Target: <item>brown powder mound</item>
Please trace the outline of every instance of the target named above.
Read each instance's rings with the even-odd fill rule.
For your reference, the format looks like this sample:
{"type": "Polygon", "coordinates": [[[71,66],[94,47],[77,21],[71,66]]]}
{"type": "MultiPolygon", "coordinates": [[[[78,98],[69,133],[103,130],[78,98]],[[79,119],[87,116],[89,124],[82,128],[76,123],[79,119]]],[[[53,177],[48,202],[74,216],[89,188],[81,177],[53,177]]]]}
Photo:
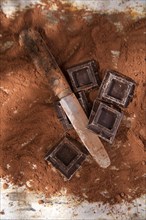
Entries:
{"type": "MultiPolygon", "coordinates": [[[[113,203],[125,200],[130,201],[146,192],[145,189],[144,172],[146,167],[145,161],[146,157],[144,150],[144,145],[146,141],[145,130],[146,121],[145,120],[145,89],[146,83],[145,79],[146,75],[145,70],[145,25],[146,19],[142,19],[137,22],[132,21],[124,14],[108,16],[95,14],[88,12],[65,9],[61,5],[59,12],[50,13],[48,5],[43,11],[39,5],[32,9],[19,13],[15,19],[9,19],[1,12],[0,41],[0,65],[1,85],[0,89],[1,111],[1,139],[0,172],[2,177],[9,176],[9,181],[20,186],[25,185],[31,190],[44,192],[47,196],[51,196],[63,188],[67,188],[67,193],[75,195],[82,199],[86,199],[89,201],[100,201],[113,203]],[[18,38],[20,31],[29,27],[34,27],[41,33],[51,50],[63,71],[70,66],[91,59],[99,61],[101,69],[101,79],[103,76],[103,70],[108,68],[112,69],[117,68],[118,71],[134,79],[137,84],[134,100],[124,111],[125,115],[113,145],[103,142],[111,159],[112,165],[106,169],[101,169],[90,156],[83,164],[81,168],[70,181],[64,181],[60,173],[45,162],[44,157],[49,149],[65,135],[66,133],[57,118],[53,105],[56,100],[49,88],[45,77],[41,77],[34,67],[25,51],[19,47],[18,38]],[[122,23],[123,27],[123,32],[118,31],[113,21],[122,23]],[[115,67],[114,58],[115,51],[120,51],[118,62],[115,67]]],[[[93,90],[88,96],[93,100],[96,96],[97,90],[93,90]]],[[[67,133],[75,138],[78,138],[74,130],[67,133]]]]}

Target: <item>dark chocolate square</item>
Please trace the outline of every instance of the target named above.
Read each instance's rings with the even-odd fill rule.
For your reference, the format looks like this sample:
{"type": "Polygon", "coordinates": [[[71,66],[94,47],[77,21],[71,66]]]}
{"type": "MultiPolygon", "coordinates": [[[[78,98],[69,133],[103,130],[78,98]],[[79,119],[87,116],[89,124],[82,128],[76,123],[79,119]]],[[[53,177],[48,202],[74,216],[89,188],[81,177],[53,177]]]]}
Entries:
{"type": "Polygon", "coordinates": [[[107,71],[100,87],[99,94],[99,99],[107,102],[110,103],[121,106],[122,107],[127,107],[128,105],[132,100],[134,93],[135,86],[136,84],[131,78],[124,76],[121,74],[117,72],[113,71],[107,71]]]}
{"type": "Polygon", "coordinates": [[[67,72],[69,76],[73,90],[75,91],[73,92],[78,92],[91,89],[97,86],[100,86],[101,82],[99,76],[99,65],[93,60],[91,60],[77,65],[69,68],[68,67],[67,72]]]}
{"type": "Polygon", "coordinates": [[[85,148],[78,142],[69,138],[65,137],[61,142],[53,147],[48,153],[45,159],[50,162],[51,162],[53,166],[59,170],[67,179],[70,179],[76,171],[81,165],[84,160],[85,160],[87,152],[85,148]]]}
{"type": "Polygon", "coordinates": [[[123,116],[123,113],[111,107],[110,107],[104,103],[100,102],[100,103],[96,100],[94,103],[89,120],[88,127],[88,128],[98,134],[98,136],[110,143],[113,143],[114,139],[121,121],[123,116]]]}

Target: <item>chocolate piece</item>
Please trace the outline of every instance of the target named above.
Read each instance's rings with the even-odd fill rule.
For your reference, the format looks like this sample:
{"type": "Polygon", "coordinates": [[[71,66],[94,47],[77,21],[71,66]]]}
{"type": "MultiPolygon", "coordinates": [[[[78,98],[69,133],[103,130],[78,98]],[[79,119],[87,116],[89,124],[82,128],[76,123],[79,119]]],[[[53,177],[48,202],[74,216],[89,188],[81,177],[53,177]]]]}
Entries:
{"type": "Polygon", "coordinates": [[[81,166],[81,163],[85,160],[86,156],[86,150],[84,153],[84,147],[78,142],[69,138],[65,137],[61,142],[53,147],[48,153],[45,159],[50,162],[51,162],[54,167],[56,168],[69,180],[80,166],[81,166]]]}
{"type": "Polygon", "coordinates": [[[73,127],[71,123],[63,109],[59,101],[56,103],[55,102],[55,107],[57,114],[58,118],[61,122],[63,126],[66,130],[72,129],[73,127]]]}
{"type": "MultiPolygon", "coordinates": [[[[71,123],[63,109],[60,103],[61,102],[57,102],[55,105],[56,110],[57,114],[57,115],[59,119],[63,125],[63,127],[67,130],[72,129],[73,127],[71,123]]],[[[89,117],[91,110],[91,104],[88,102],[85,92],[80,92],[76,94],[77,97],[81,105],[87,116],[88,117],[89,117]]]]}
{"type": "Polygon", "coordinates": [[[86,96],[86,93],[82,91],[83,92],[78,92],[76,95],[82,107],[88,118],[89,118],[91,111],[92,107],[90,102],[88,100],[86,96]]]}
{"type": "Polygon", "coordinates": [[[99,99],[113,104],[118,105],[122,107],[127,107],[128,105],[132,100],[134,93],[135,86],[136,84],[131,78],[124,76],[121,74],[117,72],[113,71],[107,71],[100,87],[99,94],[99,99]]]}
{"type": "Polygon", "coordinates": [[[73,90],[75,91],[73,92],[78,92],[88,90],[93,88],[97,86],[100,86],[101,82],[99,78],[99,65],[93,60],[91,60],[77,65],[67,69],[67,72],[69,76],[73,90]]]}
{"type": "Polygon", "coordinates": [[[89,119],[88,128],[98,134],[98,136],[110,143],[114,143],[113,142],[114,139],[119,126],[122,118],[124,114],[115,109],[110,107],[107,105],[101,102],[99,103],[96,101],[95,101],[92,109],[91,114],[89,119]]]}

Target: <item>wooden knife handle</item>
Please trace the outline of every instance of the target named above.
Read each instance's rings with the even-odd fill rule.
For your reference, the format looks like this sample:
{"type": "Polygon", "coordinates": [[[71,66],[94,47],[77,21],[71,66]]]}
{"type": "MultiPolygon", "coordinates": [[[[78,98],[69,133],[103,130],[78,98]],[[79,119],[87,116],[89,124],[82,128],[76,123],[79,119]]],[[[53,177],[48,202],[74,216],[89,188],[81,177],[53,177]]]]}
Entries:
{"type": "Polygon", "coordinates": [[[38,72],[41,73],[45,74],[48,80],[49,87],[51,88],[55,95],[59,97],[60,99],[71,93],[72,93],[71,89],[62,72],[54,58],[52,54],[49,50],[45,42],[41,36],[38,32],[32,29],[28,29],[21,32],[19,36],[19,41],[20,45],[24,47],[27,51],[31,58],[38,72]]]}

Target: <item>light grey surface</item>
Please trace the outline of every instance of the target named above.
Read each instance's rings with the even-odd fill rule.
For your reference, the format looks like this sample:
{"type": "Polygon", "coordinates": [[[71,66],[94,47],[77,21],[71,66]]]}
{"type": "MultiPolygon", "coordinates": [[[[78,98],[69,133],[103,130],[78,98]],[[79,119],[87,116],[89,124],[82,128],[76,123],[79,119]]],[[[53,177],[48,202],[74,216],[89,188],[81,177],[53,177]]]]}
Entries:
{"type": "Polygon", "coordinates": [[[98,11],[101,13],[105,13],[103,12],[110,13],[115,11],[119,12],[121,11],[132,10],[140,14],[143,14],[144,12],[144,8],[146,5],[146,1],[144,0],[68,0],[68,2],[70,2],[74,5],[80,7],[82,7],[98,11]]]}
{"type": "MultiPolygon", "coordinates": [[[[138,17],[144,16],[145,15],[146,5],[146,0],[59,0],[62,2],[68,2],[72,3],[72,5],[76,6],[79,8],[84,8],[87,10],[92,10],[96,11],[100,13],[104,13],[123,12],[133,12],[135,18],[138,17]]],[[[7,16],[11,16],[18,10],[22,10],[27,7],[33,7],[33,5],[38,4],[42,5],[42,8],[45,3],[42,3],[41,0],[0,0],[0,4],[3,11],[7,16]]],[[[53,10],[57,10],[57,7],[53,0],[48,0],[49,3],[52,2],[52,8],[53,10]]]]}
{"type": "MultiPolygon", "coordinates": [[[[36,194],[32,192],[28,192],[24,187],[20,188],[9,186],[9,188],[5,190],[1,190],[1,211],[4,210],[5,214],[0,216],[0,219],[5,220],[32,220],[30,219],[39,220],[47,219],[52,220],[57,220],[61,219],[64,220],[68,220],[72,219],[77,220],[81,219],[86,220],[129,220],[145,220],[146,215],[145,211],[146,209],[144,196],[140,198],[135,200],[130,204],[123,202],[122,204],[114,205],[115,206],[104,205],[101,203],[87,203],[85,194],[85,201],[81,203],[77,201],[77,198],[73,197],[66,196],[66,189],[62,189],[60,193],[54,197],[46,199],[44,204],[39,205],[38,202],[39,199],[44,199],[44,195],[36,194]],[[141,206],[138,205],[141,204],[141,206]]],[[[103,196],[106,196],[107,192],[101,192],[103,196]]]]}

